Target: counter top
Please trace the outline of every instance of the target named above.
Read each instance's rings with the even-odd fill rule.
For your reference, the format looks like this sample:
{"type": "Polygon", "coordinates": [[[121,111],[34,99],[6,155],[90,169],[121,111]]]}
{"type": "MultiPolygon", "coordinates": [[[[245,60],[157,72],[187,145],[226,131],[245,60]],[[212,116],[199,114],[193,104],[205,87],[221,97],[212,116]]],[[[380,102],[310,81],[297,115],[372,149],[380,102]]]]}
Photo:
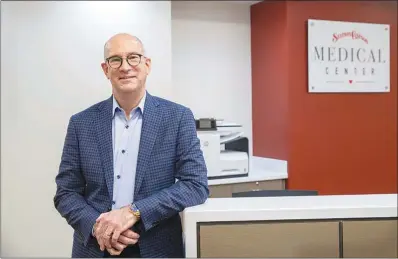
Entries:
{"type": "Polygon", "coordinates": [[[364,215],[374,217],[382,216],[397,217],[397,194],[384,194],[382,195],[361,195],[299,196],[269,197],[229,198],[210,198],[203,204],[198,206],[187,208],[184,212],[186,218],[193,217],[198,220],[211,221],[233,221],[256,220],[292,219],[345,218],[350,218],[361,217],[364,215]]]}
{"type": "Polygon", "coordinates": [[[250,158],[249,175],[245,177],[240,177],[228,178],[222,179],[208,180],[208,184],[210,185],[232,184],[236,183],[253,182],[260,181],[275,180],[286,179],[288,178],[287,167],[287,161],[275,159],[258,157],[254,156],[250,158]]]}
{"type": "Polygon", "coordinates": [[[320,219],[372,218],[384,218],[397,217],[397,194],[381,194],[379,195],[362,195],[298,196],[270,197],[240,198],[211,198],[201,205],[185,209],[183,213],[184,214],[183,221],[187,257],[196,257],[196,244],[197,238],[196,234],[198,222],[251,221],[278,220],[297,220],[320,219]]]}

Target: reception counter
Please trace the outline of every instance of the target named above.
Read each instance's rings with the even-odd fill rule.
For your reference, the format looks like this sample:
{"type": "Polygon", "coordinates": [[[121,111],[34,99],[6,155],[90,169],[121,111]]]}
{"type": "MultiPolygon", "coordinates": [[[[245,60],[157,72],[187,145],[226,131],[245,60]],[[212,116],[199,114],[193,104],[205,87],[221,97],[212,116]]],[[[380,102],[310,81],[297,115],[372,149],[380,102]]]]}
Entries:
{"type": "Polygon", "coordinates": [[[210,198],[225,198],[232,197],[233,193],[257,190],[281,190],[285,189],[285,181],[288,177],[287,168],[287,161],[275,159],[252,156],[250,159],[250,168],[248,176],[242,177],[233,177],[222,179],[214,179],[208,181],[210,192],[210,198]]]}
{"type": "Polygon", "coordinates": [[[204,204],[186,209],[183,213],[183,222],[186,256],[191,258],[200,257],[224,258],[228,257],[265,258],[275,257],[318,258],[397,258],[397,194],[387,194],[385,195],[311,196],[283,197],[236,198],[210,198],[204,204]]]}

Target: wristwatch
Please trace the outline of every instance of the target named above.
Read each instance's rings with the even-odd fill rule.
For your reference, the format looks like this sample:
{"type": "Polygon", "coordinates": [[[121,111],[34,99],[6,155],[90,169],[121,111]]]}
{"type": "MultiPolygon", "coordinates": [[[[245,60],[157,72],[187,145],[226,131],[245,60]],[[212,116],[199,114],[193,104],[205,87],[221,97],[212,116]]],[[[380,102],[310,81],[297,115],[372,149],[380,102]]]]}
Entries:
{"type": "Polygon", "coordinates": [[[141,217],[141,215],[139,209],[135,206],[137,205],[133,204],[130,206],[130,210],[131,212],[137,219],[138,221],[141,217]]]}

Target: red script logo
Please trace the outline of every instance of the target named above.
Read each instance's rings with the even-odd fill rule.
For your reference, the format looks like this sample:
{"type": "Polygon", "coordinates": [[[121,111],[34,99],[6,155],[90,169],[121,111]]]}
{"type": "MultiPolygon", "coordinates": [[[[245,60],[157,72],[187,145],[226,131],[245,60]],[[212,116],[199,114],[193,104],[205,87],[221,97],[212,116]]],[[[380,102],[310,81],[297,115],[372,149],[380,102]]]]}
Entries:
{"type": "Polygon", "coordinates": [[[355,32],[357,31],[354,31],[350,32],[346,32],[338,33],[334,33],[332,38],[332,42],[336,42],[341,39],[343,38],[347,38],[348,37],[355,40],[358,39],[363,40],[367,45],[368,43],[368,39],[359,33],[355,32]]]}

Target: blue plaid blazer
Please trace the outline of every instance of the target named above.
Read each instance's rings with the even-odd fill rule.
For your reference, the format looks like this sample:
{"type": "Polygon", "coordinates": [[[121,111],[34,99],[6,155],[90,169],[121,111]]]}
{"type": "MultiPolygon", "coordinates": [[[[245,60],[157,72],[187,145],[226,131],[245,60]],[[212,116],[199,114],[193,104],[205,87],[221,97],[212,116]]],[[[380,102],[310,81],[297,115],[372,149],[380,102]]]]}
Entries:
{"type": "MultiPolygon", "coordinates": [[[[144,108],[142,130],[137,165],[134,201],[141,212],[142,220],[132,228],[140,234],[139,245],[142,257],[150,258],[161,257],[184,257],[181,221],[179,214],[184,208],[201,204],[205,202],[209,194],[207,179],[207,170],[197,136],[194,118],[190,109],[183,106],[147,93],[147,97],[144,108]]],[[[54,200],[55,207],[60,214],[74,230],[72,257],[103,257],[104,253],[100,250],[96,239],[91,236],[92,228],[98,216],[102,213],[110,211],[112,206],[113,188],[112,110],[112,97],[106,100],[96,104],[83,111],[72,116],[69,121],[58,174],[55,179],[57,188],[54,200]]]]}

